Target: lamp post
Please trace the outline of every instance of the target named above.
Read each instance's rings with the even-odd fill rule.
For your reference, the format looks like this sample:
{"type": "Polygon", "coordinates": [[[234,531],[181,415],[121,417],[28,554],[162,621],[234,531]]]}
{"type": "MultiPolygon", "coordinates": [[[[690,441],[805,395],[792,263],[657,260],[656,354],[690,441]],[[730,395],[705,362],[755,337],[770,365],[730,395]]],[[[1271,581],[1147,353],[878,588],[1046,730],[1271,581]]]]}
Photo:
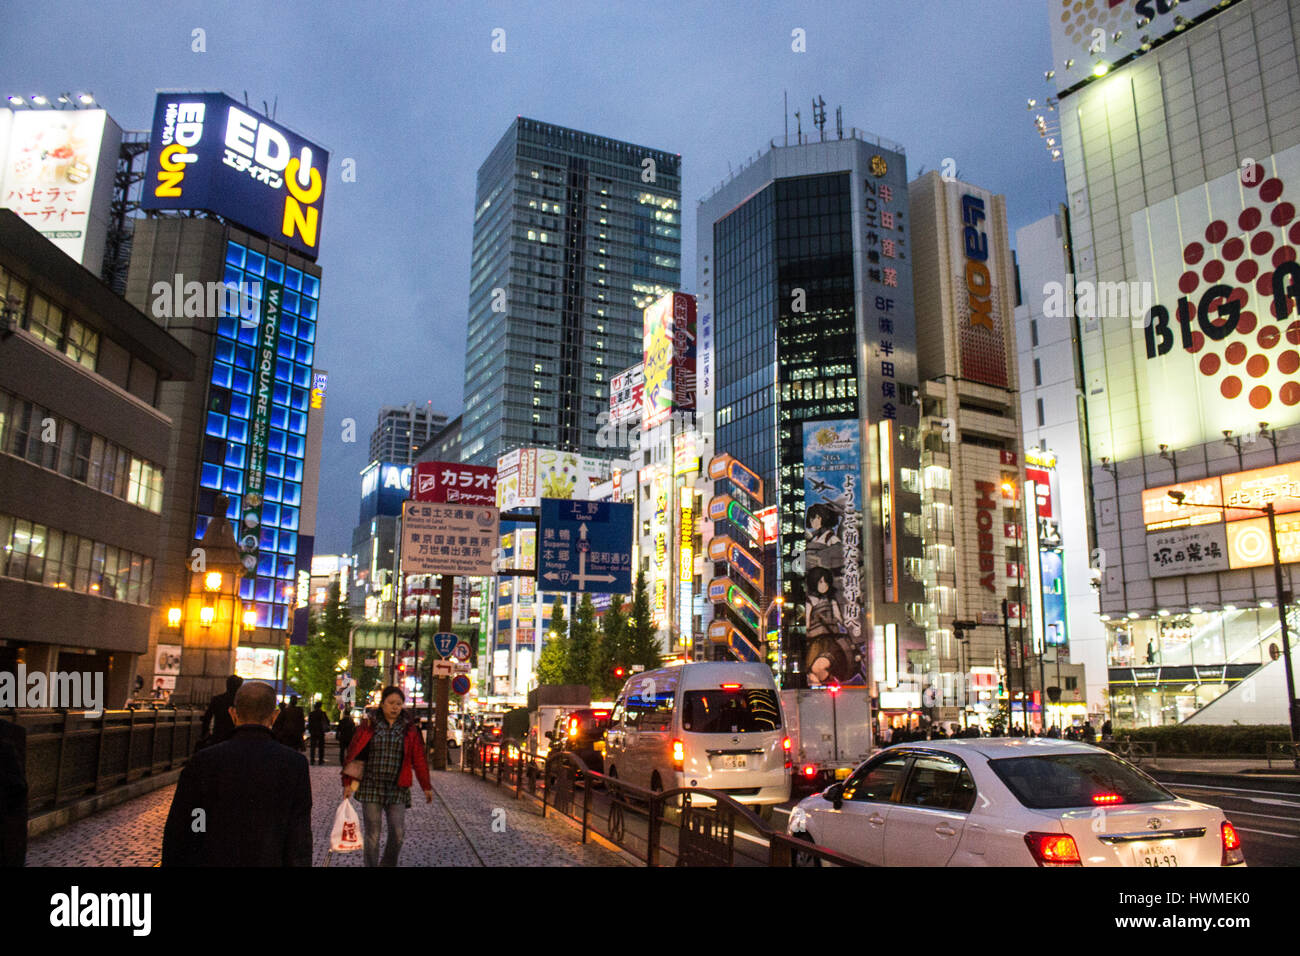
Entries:
{"type": "Polygon", "coordinates": [[[168,610],[169,627],[174,619],[182,631],[182,643],[196,649],[211,647],[221,639],[216,637],[223,625],[226,629],[227,657],[219,673],[208,673],[203,668],[192,677],[206,679],[211,686],[197,688],[191,679],[186,681],[185,696],[195,703],[233,671],[238,632],[245,623],[240,609],[239,586],[242,568],[233,530],[227,516],[230,500],[222,494],[214,498],[214,514],[210,519],[202,539],[196,542],[202,560],[190,571],[187,604],[193,611],[179,614],[175,607],[168,610]],[[188,622],[197,624],[197,631],[188,622]]]}
{"type": "MultiPolygon", "coordinates": [[[[1285,672],[1288,720],[1293,756],[1293,765],[1300,770],[1300,751],[1297,747],[1297,742],[1300,738],[1300,716],[1297,712],[1289,633],[1286,596],[1283,584],[1282,566],[1277,542],[1274,504],[1270,501],[1262,507],[1235,505],[1230,508],[1224,505],[1198,504],[1197,507],[1213,507],[1226,513],[1230,510],[1244,510],[1262,513],[1267,516],[1279,621],[1279,626],[1285,672]]],[[[1186,492],[1171,490],[1167,494],[1179,507],[1185,506],[1186,492]]]]}

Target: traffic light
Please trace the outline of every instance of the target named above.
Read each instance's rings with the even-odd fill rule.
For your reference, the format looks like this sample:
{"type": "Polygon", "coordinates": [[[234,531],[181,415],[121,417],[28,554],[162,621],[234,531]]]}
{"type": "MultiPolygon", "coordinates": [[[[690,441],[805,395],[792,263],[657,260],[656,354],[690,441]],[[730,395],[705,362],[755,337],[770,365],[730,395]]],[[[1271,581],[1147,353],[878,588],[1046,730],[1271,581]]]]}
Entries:
{"type": "Polygon", "coordinates": [[[612,668],[613,677],[620,679],[624,677],[626,672],[624,666],[618,665],[612,668]]]}
{"type": "Polygon", "coordinates": [[[997,686],[997,696],[1001,697],[1004,693],[1004,686],[1002,682],[999,682],[997,686]]]}

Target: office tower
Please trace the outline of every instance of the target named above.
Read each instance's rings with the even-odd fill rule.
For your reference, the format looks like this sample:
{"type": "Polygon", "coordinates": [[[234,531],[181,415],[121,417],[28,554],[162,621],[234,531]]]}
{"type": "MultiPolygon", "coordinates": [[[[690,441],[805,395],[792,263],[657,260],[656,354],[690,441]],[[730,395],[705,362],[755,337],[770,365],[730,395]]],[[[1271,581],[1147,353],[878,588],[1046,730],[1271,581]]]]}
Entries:
{"type": "Polygon", "coordinates": [[[1074,272],[1063,295],[1027,288],[1059,322],[1073,324],[1081,356],[1080,389],[1086,402],[1088,471],[1109,671],[1107,714],[1118,728],[1180,723],[1285,723],[1288,715],[1272,551],[1264,514],[1241,507],[1274,503],[1285,578],[1300,558],[1300,499],[1288,496],[1300,478],[1300,331],[1295,323],[1300,239],[1294,204],[1300,191],[1300,63],[1296,4],[1282,0],[1150,4],[1143,23],[1130,4],[1065,10],[1054,0],[1051,9],[1056,94],[1065,175],[1074,272]],[[1090,53],[1090,39],[1100,31],[1109,45],[1090,53]],[[1188,508],[1168,496],[1183,493],[1188,508]]]}
{"type": "Polygon", "coordinates": [[[432,409],[431,402],[423,406],[411,403],[399,406],[383,406],[379,412],[377,426],[371,433],[369,446],[370,460],[406,466],[414,462],[416,452],[447,425],[447,416],[432,409]]]}
{"type": "Polygon", "coordinates": [[[493,464],[502,454],[525,445],[610,457],[597,443],[602,413],[607,411],[610,378],[642,359],[642,308],[680,284],[681,210],[680,156],[670,153],[521,117],[512,124],[478,171],[470,287],[462,446],[466,463],[493,464]]]}
{"type": "Polygon", "coordinates": [[[701,390],[714,414],[714,452],[732,455],[758,473],[780,514],[779,571],[789,622],[779,657],[787,685],[834,680],[868,682],[879,692],[921,696],[915,655],[925,649],[925,633],[918,624],[925,590],[920,577],[904,579],[904,559],[921,557],[920,498],[914,483],[899,480],[919,467],[918,400],[906,162],[901,149],[851,129],[846,137],[770,148],[702,201],[698,214],[698,289],[701,336],[701,390]],[[817,578],[817,592],[805,602],[805,578],[817,578]],[[810,455],[817,464],[814,481],[805,465],[810,455]]]}

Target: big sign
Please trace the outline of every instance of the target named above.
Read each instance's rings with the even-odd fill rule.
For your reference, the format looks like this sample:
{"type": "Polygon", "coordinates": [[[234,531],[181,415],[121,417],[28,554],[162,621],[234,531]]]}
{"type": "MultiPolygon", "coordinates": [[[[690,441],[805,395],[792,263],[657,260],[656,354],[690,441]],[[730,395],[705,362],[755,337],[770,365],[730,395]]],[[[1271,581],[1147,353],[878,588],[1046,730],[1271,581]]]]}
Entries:
{"type": "Polygon", "coordinates": [[[411,484],[411,497],[418,501],[472,504],[495,506],[497,468],[493,466],[484,466],[442,462],[419,462],[414,467],[414,474],[411,484]]]}
{"type": "Polygon", "coordinates": [[[141,207],[155,210],[194,209],[211,211],[315,260],[318,255],[328,152],[286,128],[222,94],[160,93],[157,98],[141,207]]]}

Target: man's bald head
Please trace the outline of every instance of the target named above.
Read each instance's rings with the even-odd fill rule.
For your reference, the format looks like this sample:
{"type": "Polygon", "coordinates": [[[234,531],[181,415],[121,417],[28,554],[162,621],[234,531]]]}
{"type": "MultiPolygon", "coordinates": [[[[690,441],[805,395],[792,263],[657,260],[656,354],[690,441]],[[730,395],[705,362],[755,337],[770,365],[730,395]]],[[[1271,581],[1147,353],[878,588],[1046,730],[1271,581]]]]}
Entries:
{"type": "Polygon", "coordinates": [[[245,681],[236,692],[232,710],[236,725],[248,723],[270,725],[276,713],[276,698],[274,690],[270,685],[259,681],[245,681]]]}

